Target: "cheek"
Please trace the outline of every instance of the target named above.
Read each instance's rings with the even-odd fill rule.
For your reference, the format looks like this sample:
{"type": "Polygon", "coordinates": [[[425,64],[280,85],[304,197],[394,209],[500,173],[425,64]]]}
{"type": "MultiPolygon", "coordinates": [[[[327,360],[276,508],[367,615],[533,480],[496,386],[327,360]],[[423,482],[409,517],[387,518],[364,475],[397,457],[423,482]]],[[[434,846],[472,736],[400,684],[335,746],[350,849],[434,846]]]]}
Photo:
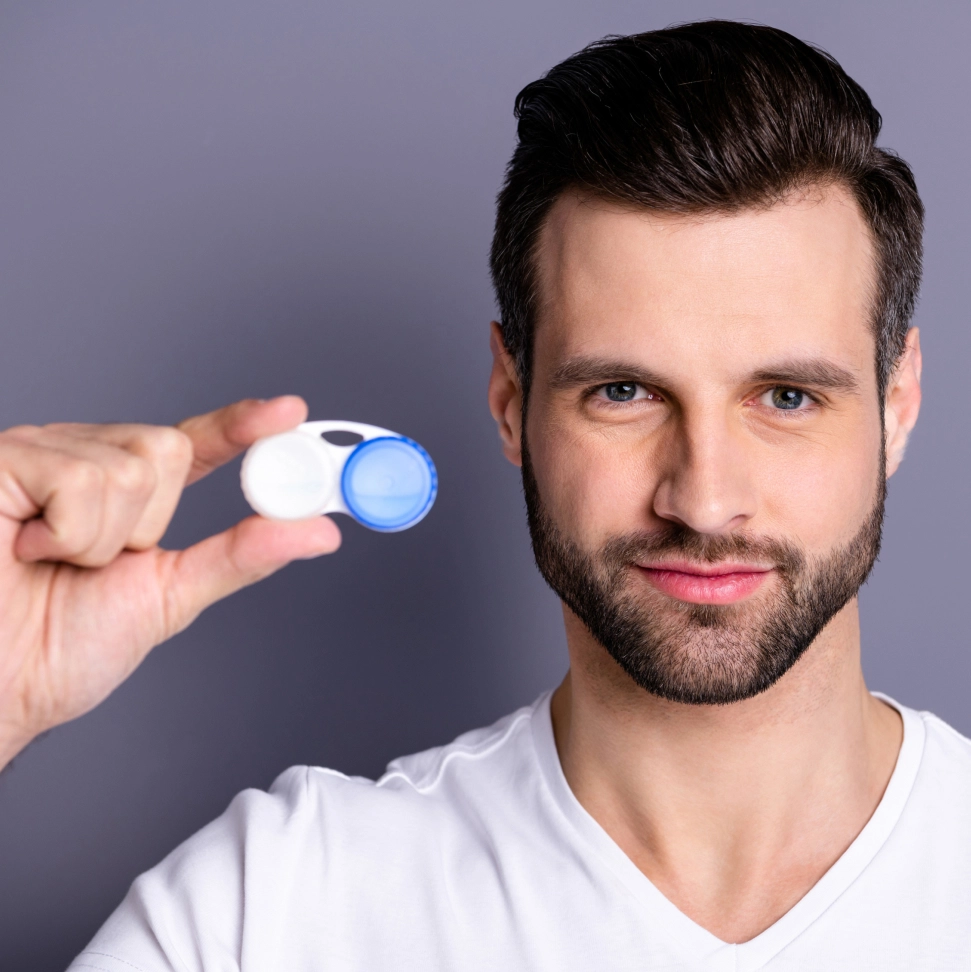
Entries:
{"type": "Polygon", "coordinates": [[[650,499],[657,485],[652,480],[649,448],[641,441],[637,447],[616,441],[602,432],[580,432],[555,422],[530,422],[528,432],[530,453],[541,496],[548,511],[562,531],[585,547],[596,546],[606,538],[640,529],[650,529],[650,499]]]}
{"type": "Polygon", "coordinates": [[[876,499],[880,466],[880,436],[875,424],[861,423],[860,427],[838,440],[824,440],[806,448],[795,448],[779,454],[764,456],[760,466],[758,489],[763,527],[759,531],[789,535],[808,550],[827,551],[835,545],[853,538],[872,509],[876,499]]]}

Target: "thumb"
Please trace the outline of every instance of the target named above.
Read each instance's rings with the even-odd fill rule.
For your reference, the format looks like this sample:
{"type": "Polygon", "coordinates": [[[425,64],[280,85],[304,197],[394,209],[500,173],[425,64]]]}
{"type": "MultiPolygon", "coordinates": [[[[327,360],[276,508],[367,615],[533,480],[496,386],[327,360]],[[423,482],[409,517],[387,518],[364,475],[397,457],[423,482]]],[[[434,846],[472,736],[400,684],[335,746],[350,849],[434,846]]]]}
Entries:
{"type": "Polygon", "coordinates": [[[182,551],[161,551],[163,562],[160,566],[166,612],[166,639],[187,627],[205,608],[242,588],[265,578],[294,560],[311,558],[337,550],[341,542],[341,533],[332,519],[323,516],[297,521],[274,521],[253,515],[226,531],[208,538],[182,551]]]}

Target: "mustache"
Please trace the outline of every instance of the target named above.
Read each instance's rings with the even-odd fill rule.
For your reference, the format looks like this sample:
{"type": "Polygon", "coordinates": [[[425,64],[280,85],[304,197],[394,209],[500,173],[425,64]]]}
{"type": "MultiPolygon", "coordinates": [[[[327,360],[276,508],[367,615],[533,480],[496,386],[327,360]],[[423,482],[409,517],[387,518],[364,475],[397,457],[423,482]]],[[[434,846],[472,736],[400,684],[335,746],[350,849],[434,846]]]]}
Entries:
{"type": "Polygon", "coordinates": [[[673,556],[698,562],[714,564],[726,560],[752,561],[771,564],[782,573],[791,575],[800,572],[805,566],[806,558],[802,551],[789,540],[740,533],[720,535],[703,534],[678,524],[670,524],[656,531],[631,533],[610,539],[602,549],[601,556],[604,563],[616,570],[623,569],[638,561],[673,556]]]}

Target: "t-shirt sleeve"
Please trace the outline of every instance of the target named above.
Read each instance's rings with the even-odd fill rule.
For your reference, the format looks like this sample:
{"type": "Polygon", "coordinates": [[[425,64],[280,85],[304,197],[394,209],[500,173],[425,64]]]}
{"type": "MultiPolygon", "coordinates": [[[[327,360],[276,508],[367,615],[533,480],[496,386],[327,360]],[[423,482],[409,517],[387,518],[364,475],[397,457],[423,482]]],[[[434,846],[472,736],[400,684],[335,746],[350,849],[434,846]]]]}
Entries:
{"type": "Polygon", "coordinates": [[[268,792],[247,789],[235,797],[224,814],[180,845],[159,864],[136,879],[121,904],[69,968],[69,972],[228,972],[246,967],[259,967],[259,952],[272,945],[273,929],[286,926],[285,917],[296,887],[291,877],[315,856],[312,815],[307,804],[307,767],[293,767],[279,776],[268,792]]]}

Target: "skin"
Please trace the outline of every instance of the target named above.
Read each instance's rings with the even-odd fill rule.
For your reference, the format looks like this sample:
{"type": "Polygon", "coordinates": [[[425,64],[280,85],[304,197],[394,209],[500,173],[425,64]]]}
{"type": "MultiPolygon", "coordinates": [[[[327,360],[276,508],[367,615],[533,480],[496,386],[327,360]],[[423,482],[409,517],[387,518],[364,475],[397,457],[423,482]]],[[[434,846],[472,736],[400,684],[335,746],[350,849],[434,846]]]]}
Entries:
{"type": "MultiPolygon", "coordinates": [[[[916,328],[887,390],[882,422],[869,315],[875,253],[863,217],[848,192],[828,185],[797,193],[770,207],[730,215],[678,216],[653,214],[568,192],[555,204],[542,230],[537,257],[539,303],[526,430],[539,491],[555,523],[586,550],[596,550],[610,537],[676,522],[704,534],[748,533],[793,541],[809,556],[822,556],[853,537],[876,500],[881,436],[886,436],[886,474],[896,471],[919,410],[921,358],[916,328]],[[773,406],[773,387],[795,388],[811,396],[793,412],[773,406]],[[626,380],[640,384],[635,401],[609,402],[603,385],[626,380]]],[[[690,706],[658,699],[635,685],[564,604],[570,671],[551,702],[555,736],[565,775],[577,799],[661,892],[685,914],[724,941],[746,942],[770,926],[803,897],[860,833],[882,797],[903,739],[899,714],[867,692],[861,668],[858,605],[854,598],[833,619],[790,672],[760,696],[725,706],[690,706]]],[[[521,464],[523,399],[518,377],[494,323],[489,401],[507,459],[521,464]]],[[[755,605],[779,580],[770,568],[756,584],[707,583],[682,564],[681,584],[666,584],[659,611],[676,599],[755,605]]],[[[635,576],[657,602],[660,588],[644,570],[635,576]]]]}

